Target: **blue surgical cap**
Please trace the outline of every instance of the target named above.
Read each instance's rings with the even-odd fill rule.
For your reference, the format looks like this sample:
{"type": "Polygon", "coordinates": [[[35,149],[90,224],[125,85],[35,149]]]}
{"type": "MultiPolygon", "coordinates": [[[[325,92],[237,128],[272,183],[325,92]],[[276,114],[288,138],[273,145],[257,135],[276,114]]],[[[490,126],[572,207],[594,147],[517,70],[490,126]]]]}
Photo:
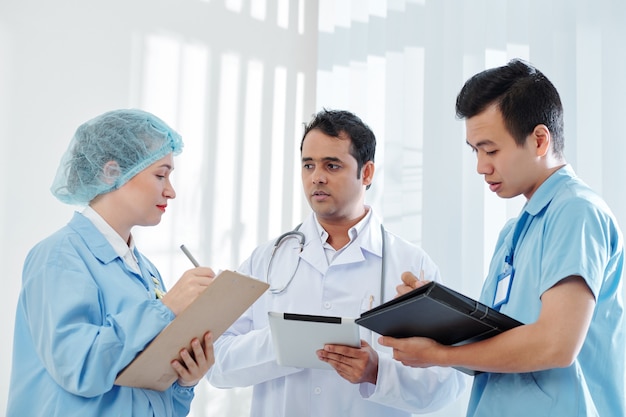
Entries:
{"type": "Polygon", "coordinates": [[[66,204],[87,205],[94,197],[119,188],[142,170],[170,153],[177,155],[182,151],[183,143],[180,135],[157,117],[145,111],[134,109],[122,109],[108,112],[94,118],[78,127],[61,161],[51,188],[53,195],[66,204]]]}

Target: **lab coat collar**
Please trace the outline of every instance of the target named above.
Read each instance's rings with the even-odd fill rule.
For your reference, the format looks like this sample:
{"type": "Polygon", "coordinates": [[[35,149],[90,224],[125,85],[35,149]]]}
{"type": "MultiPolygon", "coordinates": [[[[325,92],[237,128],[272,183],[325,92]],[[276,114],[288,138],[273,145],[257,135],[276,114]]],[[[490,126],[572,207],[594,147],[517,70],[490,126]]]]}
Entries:
{"type": "MultiPolygon", "coordinates": [[[[380,257],[382,256],[382,247],[381,222],[374,212],[371,212],[369,220],[357,236],[337,257],[332,264],[337,265],[356,263],[365,261],[365,251],[380,257]]],[[[307,262],[322,274],[326,273],[329,266],[325,255],[315,217],[316,216],[312,213],[302,224],[299,230],[305,234],[306,239],[303,251],[300,255],[301,259],[307,262]]]]}
{"type": "Polygon", "coordinates": [[[68,225],[82,237],[86,245],[96,258],[104,264],[108,264],[118,257],[118,255],[105,237],[88,218],[77,212],[75,212],[68,225]]]}

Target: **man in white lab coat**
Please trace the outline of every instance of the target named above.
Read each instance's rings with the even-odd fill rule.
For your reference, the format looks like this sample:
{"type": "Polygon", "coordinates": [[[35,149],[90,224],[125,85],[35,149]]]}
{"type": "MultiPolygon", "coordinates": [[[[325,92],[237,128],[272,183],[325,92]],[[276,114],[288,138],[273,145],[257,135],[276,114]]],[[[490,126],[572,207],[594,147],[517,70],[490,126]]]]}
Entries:
{"type": "Polygon", "coordinates": [[[334,370],[308,369],[280,366],[277,362],[268,321],[268,311],[357,318],[361,313],[394,297],[404,271],[420,274],[427,280],[441,281],[438,268],[423,250],[385,230],[373,210],[364,203],[366,189],[371,185],[375,172],[374,158],[376,142],[373,132],[355,115],[346,111],[323,110],[306,126],[301,145],[301,166],[303,189],[313,212],[298,228],[304,239],[303,252],[292,251],[301,235],[290,235],[277,251],[268,269],[275,239],[258,247],[237,271],[268,282],[271,288],[215,343],[215,364],[208,375],[210,383],[219,388],[253,386],[252,417],[308,416],[343,417],[347,416],[380,417],[409,416],[413,413],[425,413],[437,410],[453,401],[465,388],[465,376],[450,368],[413,369],[393,360],[388,349],[376,343],[377,336],[361,327],[361,348],[328,345],[317,353],[320,360],[329,363],[334,370]]]}

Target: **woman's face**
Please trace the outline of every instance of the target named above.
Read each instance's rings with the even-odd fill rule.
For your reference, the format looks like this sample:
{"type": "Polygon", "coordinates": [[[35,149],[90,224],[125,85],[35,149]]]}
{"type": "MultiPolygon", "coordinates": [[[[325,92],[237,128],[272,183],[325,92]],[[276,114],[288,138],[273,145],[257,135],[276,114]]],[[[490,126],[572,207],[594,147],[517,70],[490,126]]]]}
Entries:
{"type": "Polygon", "coordinates": [[[116,191],[117,211],[123,218],[129,229],[135,226],[152,226],[160,223],[161,217],[165,212],[169,200],[175,198],[176,194],[170,180],[170,176],[174,168],[173,156],[171,153],[152,164],[136,175],[116,191]]]}

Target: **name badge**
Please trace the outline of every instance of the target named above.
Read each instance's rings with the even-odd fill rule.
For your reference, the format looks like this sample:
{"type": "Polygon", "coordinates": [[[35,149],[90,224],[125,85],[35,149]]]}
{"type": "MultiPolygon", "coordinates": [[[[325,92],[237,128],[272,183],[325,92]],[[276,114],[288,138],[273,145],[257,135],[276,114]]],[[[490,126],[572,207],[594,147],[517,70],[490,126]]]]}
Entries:
{"type": "Polygon", "coordinates": [[[493,304],[493,308],[499,310],[502,305],[508,302],[513,280],[514,270],[511,265],[505,262],[505,267],[503,272],[498,275],[497,280],[496,292],[495,292],[493,304]]]}

